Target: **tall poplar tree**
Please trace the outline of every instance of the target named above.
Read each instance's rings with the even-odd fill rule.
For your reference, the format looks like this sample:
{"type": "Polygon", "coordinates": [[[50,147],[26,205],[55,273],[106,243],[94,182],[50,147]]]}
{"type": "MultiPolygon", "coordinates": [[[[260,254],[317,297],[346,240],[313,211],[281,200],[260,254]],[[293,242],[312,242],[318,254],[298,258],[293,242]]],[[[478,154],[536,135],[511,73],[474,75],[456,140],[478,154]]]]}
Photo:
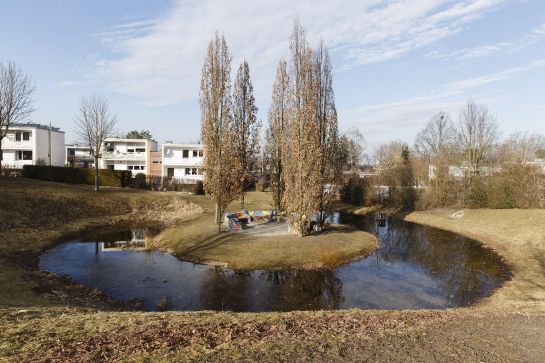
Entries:
{"type": "Polygon", "coordinates": [[[318,209],[321,192],[319,183],[320,169],[317,165],[319,161],[319,147],[316,136],[317,132],[316,113],[316,82],[314,82],[313,61],[312,51],[308,45],[304,29],[296,19],[290,41],[291,60],[289,69],[290,75],[291,108],[289,112],[289,121],[288,125],[289,137],[283,156],[285,171],[285,186],[284,203],[289,215],[290,223],[297,228],[300,236],[304,235],[308,230],[312,216],[318,209]]]}
{"type": "Polygon", "coordinates": [[[214,199],[216,207],[215,214],[215,219],[218,224],[218,230],[221,231],[221,217],[228,204],[237,197],[239,181],[234,144],[231,109],[231,86],[230,82],[231,56],[224,38],[216,33],[215,38],[209,43],[202,71],[199,97],[201,112],[201,129],[204,152],[203,168],[204,176],[204,189],[206,194],[214,199]]]}
{"type": "Polygon", "coordinates": [[[319,147],[319,158],[317,166],[320,173],[318,181],[320,190],[319,203],[319,222],[323,224],[324,212],[330,212],[334,201],[338,194],[338,189],[341,173],[341,168],[338,162],[337,152],[338,144],[338,123],[333,91],[332,84],[332,68],[328,50],[325,47],[323,41],[322,40],[314,53],[314,59],[313,66],[316,96],[316,104],[317,140],[319,147]]]}
{"type": "Polygon", "coordinates": [[[288,127],[289,112],[291,107],[290,98],[290,84],[286,61],[283,60],[278,63],[275,81],[273,85],[272,100],[268,115],[268,121],[269,125],[266,136],[266,153],[268,160],[270,180],[274,205],[276,210],[280,211],[284,210],[283,200],[285,187],[284,174],[284,154],[288,137],[288,127]]]}
{"type": "Polygon", "coordinates": [[[241,208],[244,209],[244,189],[250,184],[255,181],[257,173],[257,159],[260,149],[259,139],[261,124],[256,116],[257,110],[253,93],[253,86],[250,77],[250,71],[248,63],[244,60],[241,64],[238,70],[234,85],[233,94],[233,128],[234,146],[236,153],[236,162],[238,163],[239,177],[239,193],[241,201],[241,208]]]}
{"type": "Polygon", "coordinates": [[[290,41],[291,60],[289,70],[289,98],[288,127],[289,137],[286,138],[282,161],[285,185],[284,202],[293,226],[297,226],[300,235],[304,235],[308,230],[313,215],[318,212],[318,223],[323,224],[324,212],[330,211],[337,194],[341,172],[337,155],[338,135],[338,125],[332,85],[332,68],[328,52],[322,41],[315,52],[309,47],[304,30],[296,19],[290,41]]]}

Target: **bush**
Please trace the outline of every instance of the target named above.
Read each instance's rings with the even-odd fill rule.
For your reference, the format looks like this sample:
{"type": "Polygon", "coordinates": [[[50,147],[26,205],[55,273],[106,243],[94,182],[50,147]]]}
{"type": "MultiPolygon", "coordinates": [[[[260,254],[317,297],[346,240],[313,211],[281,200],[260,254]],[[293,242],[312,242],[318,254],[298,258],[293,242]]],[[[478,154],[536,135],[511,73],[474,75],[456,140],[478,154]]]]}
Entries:
{"type": "MultiPolygon", "coordinates": [[[[94,185],[95,180],[95,168],[89,168],[60,167],[54,166],[29,165],[23,165],[22,177],[63,183],[78,184],[83,184],[94,185]]],[[[99,180],[100,186],[123,187],[130,185],[131,175],[131,171],[126,171],[106,169],[99,169],[99,180]]]]}
{"type": "Polygon", "coordinates": [[[193,185],[193,189],[192,193],[198,195],[202,195],[204,194],[204,190],[203,183],[202,181],[198,181],[193,185]]]}
{"type": "Polygon", "coordinates": [[[483,180],[475,179],[470,185],[466,203],[469,208],[484,208],[488,207],[489,198],[487,185],[485,184],[483,180]]]}
{"type": "Polygon", "coordinates": [[[148,189],[148,185],[146,180],[147,178],[146,174],[141,173],[137,173],[133,181],[132,186],[133,188],[142,189],[148,189]]]}
{"type": "Polygon", "coordinates": [[[343,202],[358,206],[364,205],[365,200],[365,193],[367,186],[366,180],[356,175],[352,175],[344,184],[341,190],[341,198],[343,202]]]}

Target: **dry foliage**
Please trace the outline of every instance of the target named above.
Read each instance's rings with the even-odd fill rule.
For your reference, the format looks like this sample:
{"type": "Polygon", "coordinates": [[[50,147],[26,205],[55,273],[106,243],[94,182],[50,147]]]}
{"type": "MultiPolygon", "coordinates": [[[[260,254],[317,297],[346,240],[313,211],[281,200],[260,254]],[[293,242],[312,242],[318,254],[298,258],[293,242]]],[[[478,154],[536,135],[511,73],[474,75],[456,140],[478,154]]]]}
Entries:
{"type": "Polygon", "coordinates": [[[260,148],[259,140],[261,125],[260,121],[255,117],[258,110],[255,104],[255,99],[253,95],[253,86],[250,77],[250,70],[247,62],[243,61],[240,66],[235,81],[233,95],[233,127],[234,147],[236,154],[237,169],[241,172],[239,176],[239,184],[238,188],[241,201],[241,208],[244,209],[244,189],[255,181],[257,173],[257,158],[260,148]]]}
{"type": "Polygon", "coordinates": [[[289,65],[289,101],[288,135],[285,139],[286,146],[282,155],[285,187],[284,204],[293,225],[297,227],[300,235],[304,235],[308,230],[312,216],[316,211],[328,211],[337,195],[338,178],[340,174],[336,152],[338,136],[337,129],[337,118],[332,87],[332,79],[330,59],[327,51],[321,43],[317,51],[313,51],[308,44],[305,32],[301,25],[296,20],[290,42],[291,61],[289,65]]]}
{"type": "Polygon", "coordinates": [[[204,174],[204,187],[205,193],[214,199],[216,206],[216,222],[221,229],[221,216],[227,205],[239,195],[240,189],[240,177],[241,173],[236,153],[232,112],[230,75],[232,58],[224,38],[216,34],[214,39],[209,44],[202,72],[200,91],[201,125],[202,140],[204,145],[204,158],[202,167],[204,174]]]}

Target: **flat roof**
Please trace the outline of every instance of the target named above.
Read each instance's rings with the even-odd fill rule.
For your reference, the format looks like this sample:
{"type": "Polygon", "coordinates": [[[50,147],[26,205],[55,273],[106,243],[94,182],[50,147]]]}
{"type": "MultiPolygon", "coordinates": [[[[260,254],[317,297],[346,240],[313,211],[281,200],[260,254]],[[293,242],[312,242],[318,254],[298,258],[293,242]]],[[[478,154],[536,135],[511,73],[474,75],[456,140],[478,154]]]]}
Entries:
{"type": "Polygon", "coordinates": [[[157,143],[157,141],[153,139],[135,139],[117,138],[107,138],[103,141],[107,142],[109,141],[128,142],[147,142],[149,141],[157,143]]]}
{"type": "Polygon", "coordinates": [[[194,147],[201,148],[205,146],[203,144],[191,143],[164,143],[163,142],[162,147],[166,147],[170,146],[171,147],[191,147],[196,148],[194,147]]]}
{"type": "Polygon", "coordinates": [[[45,125],[31,122],[26,122],[28,123],[14,123],[10,125],[10,127],[29,128],[41,129],[46,130],[50,130],[54,132],[59,132],[64,133],[64,131],[61,131],[60,128],[56,127],[50,127],[49,125],[45,125]]]}

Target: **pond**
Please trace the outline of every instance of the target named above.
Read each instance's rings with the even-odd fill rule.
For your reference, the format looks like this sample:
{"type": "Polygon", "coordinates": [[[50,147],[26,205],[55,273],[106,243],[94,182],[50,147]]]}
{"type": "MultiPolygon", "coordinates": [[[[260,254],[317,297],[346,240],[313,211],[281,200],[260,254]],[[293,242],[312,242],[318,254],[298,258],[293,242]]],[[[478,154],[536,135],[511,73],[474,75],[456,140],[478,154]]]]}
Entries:
{"type": "Polygon", "coordinates": [[[379,221],[369,217],[353,217],[349,221],[355,226],[376,235],[380,243],[379,249],[371,256],[331,270],[309,271],[292,270],[272,271],[261,270],[241,271],[181,261],[167,253],[145,251],[146,229],[138,229],[117,233],[104,233],[59,244],[41,256],[39,268],[70,277],[75,281],[100,290],[118,301],[142,300],[146,310],[157,310],[157,304],[164,299],[169,302],[169,309],[189,311],[204,310],[254,312],[359,308],[366,309],[440,309],[470,305],[489,295],[511,277],[509,270],[497,255],[474,241],[456,234],[392,218],[379,221]]]}

